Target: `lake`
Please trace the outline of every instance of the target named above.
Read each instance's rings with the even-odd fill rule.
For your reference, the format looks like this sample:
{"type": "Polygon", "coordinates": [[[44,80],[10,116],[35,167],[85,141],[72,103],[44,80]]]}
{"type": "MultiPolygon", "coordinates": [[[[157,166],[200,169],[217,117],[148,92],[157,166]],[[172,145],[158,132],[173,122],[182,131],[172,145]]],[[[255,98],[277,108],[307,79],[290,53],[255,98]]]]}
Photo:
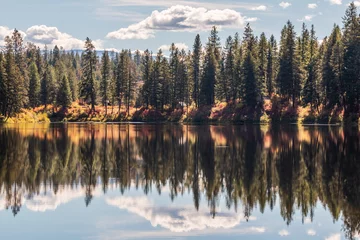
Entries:
{"type": "Polygon", "coordinates": [[[249,125],[230,126],[151,124],[29,124],[0,126],[0,239],[220,239],[322,239],[331,240],[359,238],[360,226],[360,134],[358,129],[326,126],[271,126],[249,125]]]}

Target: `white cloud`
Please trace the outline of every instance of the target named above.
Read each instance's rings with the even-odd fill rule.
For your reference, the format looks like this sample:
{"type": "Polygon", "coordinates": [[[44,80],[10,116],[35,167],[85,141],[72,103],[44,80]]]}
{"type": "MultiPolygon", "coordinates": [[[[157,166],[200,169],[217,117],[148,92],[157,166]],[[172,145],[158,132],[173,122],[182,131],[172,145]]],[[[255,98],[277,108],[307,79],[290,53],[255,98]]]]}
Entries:
{"type": "Polygon", "coordinates": [[[299,22],[309,21],[313,21],[311,20],[316,16],[314,15],[306,15],[306,17],[305,15],[303,19],[298,19],[299,22]]]}
{"type": "Polygon", "coordinates": [[[341,5],[342,4],[342,0],[329,0],[330,4],[333,5],[341,5]]]}
{"type": "Polygon", "coordinates": [[[164,30],[171,31],[204,31],[209,30],[212,26],[225,27],[236,27],[243,26],[245,21],[243,16],[238,12],[229,9],[219,10],[210,10],[203,8],[197,8],[181,5],[176,5],[162,11],[153,11],[151,15],[145,19],[137,23],[131,25],[126,28],[120,28],[119,30],[108,33],[106,37],[113,39],[144,39],[153,38],[156,31],[160,31],[164,30]]]}
{"type": "MultiPolygon", "coordinates": [[[[51,48],[56,45],[63,48],[68,50],[73,49],[84,49],[84,40],[77,39],[69,34],[61,32],[56,27],[52,27],[44,25],[34,25],[26,30],[26,40],[34,43],[40,45],[47,45],[51,48]]],[[[101,49],[103,45],[101,40],[94,40],[93,43],[97,49],[101,49]]]]}
{"type": "Polygon", "coordinates": [[[311,9],[315,9],[319,6],[315,3],[310,3],[312,4],[308,4],[308,8],[311,9]]]}
{"type": "Polygon", "coordinates": [[[311,21],[313,19],[314,15],[306,15],[304,18],[305,21],[311,21]]]}
{"type": "Polygon", "coordinates": [[[309,229],[307,232],[308,235],[311,236],[315,236],[316,235],[316,231],[312,229],[309,229]]]}
{"type": "Polygon", "coordinates": [[[338,233],[336,234],[331,235],[328,237],[324,239],[326,240],[340,240],[341,238],[341,237],[340,233],[338,233]]]}
{"type": "Polygon", "coordinates": [[[247,18],[247,16],[244,20],[247,22],[254,22],[258,20],[258,18],[257,17],[247,18]]]}
{"type": "Polygon", "coordinates": [[[281,7],[284,9],[285,9],[291,6],[292,4],[288,2],[282,2],[278,5],[281,7]]]}
{"type": "MultiPolygon", "coordinates": [[[[0,46],[4,46],[5,45],[5,41],[4,41],[6,36],[11,36],[14,30],[15,29],[11,29],[6,26],[0,26],[0,46]]],[[[22,31],[19,30],[19,31],[23,38],[27,35],[22,31]]]]}
{"type": "Polygon", "coordinates": [[[29,210],[37,212],[44,212],[50,210],[56,210],[59,205],[65,204],[73,200],[84,196],[84,190],[80,189],[73,189],[68,186],[67,186],[62,189],[61,188],[57,194],[56,195],[53,191],[45,192],[43,188],[42,189],[41,193],[39,195],[35,195],[32,199],[26,201],[26,206],[29,210]]]}
{"type": "Polygon", "coordinates": [[[360,1],[354,1],[354,3],[356,7],[360,7],[360,1]]]}
{"type": "MultiPolygon", "coordinates": [[[[308,217],[304,219],[304,223],[307,224],[313,223],[312,222],[311,218],[308,217]]],[[[318,40],[318,42],[319,42],[319,41],[318,40]]]]}
{"type": "MultiPolygon", "coordinates": [[[[180,50],[184,49],[185,50],[189,49],[188,48],[188,46],[184,43],[175,43],[175,46],[180,50]]],[[[163,51],[168,51],[170,49],[171,45],[161,45],[158,49],[158,50],[161,49],[163,51]]]]}
{"type": "MultiPolygon", "coordinates": [[[[140,197],[121,197],[107,198],[106,203],[110,205],[115,206],[121,209],[125,209],[130,212],[134,213],[150,222],[154,227],[159,226],[176,233],[214,229],[230,229],[240,224],[240,222],[245,220],[241,214],[230,212],[227,213],[219,211],[216,217],[212,218],[209,214],[208,210],[204,209],[197,211],[194,210],[193,206],[188,206],[180,207],[172,205],[168,206],[157,206],[145,196],[140,197]]],[[[265,233],[265,228],[261,227],[251,228],[252,233],[265,233]]]]}
{"type": "Polygon", "coordinates": [[[254,7],[250,10],[259,11],[266,11],[267,10],[267,6],[263,5],[259,5],[261,6],[254,7]]]}
{"type": "Polygon", "coordinates": [[[244,9],[251,10],[259,5],[255,3],[236,1],[227,1],[225,0],[220,2],[208,1],[200,1],[178,0],[150,0],[152,1],[146,0],[103,0],[105,5],[111,7],[115,7],[134,6],[132,7],[140,6],[168,8],[177,5],[184,5],[197,8],[202,7],[209,9],[227,9],[225,8],[234,9],[244,9]]]}
{"type": "Polygon", "coordinates": [[[284,229],[280,231],[279,230],[278,234],[283,237],[290,235],[290,233],[286,230],[284,229]]]}

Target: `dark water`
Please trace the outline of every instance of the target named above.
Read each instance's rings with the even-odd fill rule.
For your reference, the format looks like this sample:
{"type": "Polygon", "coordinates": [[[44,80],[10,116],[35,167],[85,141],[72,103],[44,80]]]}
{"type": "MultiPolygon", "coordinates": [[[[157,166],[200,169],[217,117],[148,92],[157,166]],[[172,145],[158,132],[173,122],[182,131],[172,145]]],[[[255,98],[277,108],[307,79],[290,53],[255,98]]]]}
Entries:
{"type": "Polygon", "coordinates": [[[338,127],[315,127],[217,126],[83,124],[66,124],[62,125],[13,125],[0,127],[0,239],[198,239],[320,239],[333,240],[358,238],[360,230],[360,136],[358,128],[346,129],[338,127]]]}

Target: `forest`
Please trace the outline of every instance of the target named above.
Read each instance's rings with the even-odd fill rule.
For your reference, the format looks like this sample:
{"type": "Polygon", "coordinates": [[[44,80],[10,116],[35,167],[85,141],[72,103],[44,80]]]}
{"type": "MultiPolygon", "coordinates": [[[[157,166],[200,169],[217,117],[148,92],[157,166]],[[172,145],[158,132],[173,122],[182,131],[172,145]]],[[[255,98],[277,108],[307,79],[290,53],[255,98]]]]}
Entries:
{"type": "Polygon", "coordinates": [[[26,110],[44,114],[52,120],[74,121],[98,120],[102,121],[141,120],[201,121],[212,120],[243,121],[297,121],[300,117],[302,122],[321,123],[358,122],[359,117],[360,89],[360,19],[355,4],[351,3],[344,14],[342,26],[335,24],[329,36],[318,40],[314,25],[309,28],[303,23],[301,33],[297,34],[292,23],[288,21],[283,28],[278,42],[275,36],[268,37],[263,33],[259,36],[255,36],[250,24],[246,25],[242,37],[238,33],[225,39],[225,47],[221,45],[217,28],[214,26],[206,42],[202,43],[200,35],[196,36],[192,50],[188,52],[171,44],[170,54],[167,58],[160,49],[156,54],[148,50],[142,52],[127,50],[116,52],[103,51],[100,57],[90,38],[85,39],[85,51],[68,51],[57,45],[52,49],[41,49],[30,42],[25,44],[19,31],[15,29],[12,35],[5,38],[5,45],[0,52],[0,113],[2,121],[18,117],[26,110]]]}

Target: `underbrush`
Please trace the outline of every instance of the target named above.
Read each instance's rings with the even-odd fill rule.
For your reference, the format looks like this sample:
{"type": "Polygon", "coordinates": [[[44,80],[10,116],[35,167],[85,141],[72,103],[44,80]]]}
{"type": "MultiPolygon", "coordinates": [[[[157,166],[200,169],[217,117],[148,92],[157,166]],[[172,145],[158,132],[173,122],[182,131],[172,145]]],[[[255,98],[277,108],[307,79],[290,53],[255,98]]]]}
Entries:
{"type": "Polygon", "coordinates": [[[0,115],[0,122],[17,123],[54,122],[174,122],[197,123],[255,123],[259,124],[280,123],[313,124],[329,124],[350,123],[358,122],[358,114],[345,117],[343,108],[337,106],[330,108],[331,107],[320,106],[315,109],[309,106],[299,106],[293,107],[292,103],[275,95],[270,99],[265,99],[263,106],[255,108],[251,108],[244,105],[238,101],[226,103],[227,102],[219,102],[211,106],[202,106],[196,109],[195,105],[180,107],[173,109],[169,106],[165,106],[164,109],[156,109],[152,107],[142,107],[138,108],[130,107],[128,112],[124,105],[119,110],[119,106],[109,106],[106,114],[104,106],[96,106],[93,112],[89,106],[80,104],[75,102],[68,108],[62,108],[49,105],[48,107],[41,106],[34,109],[24,109],[18,114],[10,118],[6,119],[0,115]]]}

